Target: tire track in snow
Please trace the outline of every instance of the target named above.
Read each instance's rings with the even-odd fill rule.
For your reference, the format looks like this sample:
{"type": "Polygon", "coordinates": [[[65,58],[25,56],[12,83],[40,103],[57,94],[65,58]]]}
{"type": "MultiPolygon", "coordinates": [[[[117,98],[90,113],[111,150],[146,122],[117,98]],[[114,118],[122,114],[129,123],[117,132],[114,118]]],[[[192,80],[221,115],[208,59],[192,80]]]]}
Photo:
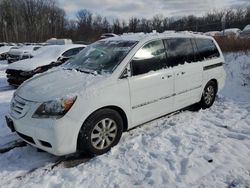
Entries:
{"type": "Polygon", "coordinates": [[[6,145],[1,146],[0,150],[0,154],[2,154],[8,152],[13,149],[20,147],[23,147],[27,145],[25,142],[19,139],[20,140],[15,140],[5,144],[6,145]]]}

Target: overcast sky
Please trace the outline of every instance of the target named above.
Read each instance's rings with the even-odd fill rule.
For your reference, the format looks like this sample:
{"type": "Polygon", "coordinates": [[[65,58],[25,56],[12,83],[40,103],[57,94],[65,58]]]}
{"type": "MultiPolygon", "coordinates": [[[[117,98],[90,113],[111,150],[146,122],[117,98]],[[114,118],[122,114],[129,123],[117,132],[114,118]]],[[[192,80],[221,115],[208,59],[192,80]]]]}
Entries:
{"type": "Polygon", "coordinates": [[[211,10],[218,9],[216,10],[227,8],[234,7],[232,8],[250,6],[250,0],[58,0],[60,6],[65,10],[67,14],[70,18],[74,18],[76,12],[81,9],[87,9],[95,13],[105,16],[110,20],[117,18],[128,20],[130,17],[135,16],[141,18],[150,18],[157,14],[161,14],[165,16],[172,17],[176,17],[193,14],[193,15],[200,16],[211,10]]]}

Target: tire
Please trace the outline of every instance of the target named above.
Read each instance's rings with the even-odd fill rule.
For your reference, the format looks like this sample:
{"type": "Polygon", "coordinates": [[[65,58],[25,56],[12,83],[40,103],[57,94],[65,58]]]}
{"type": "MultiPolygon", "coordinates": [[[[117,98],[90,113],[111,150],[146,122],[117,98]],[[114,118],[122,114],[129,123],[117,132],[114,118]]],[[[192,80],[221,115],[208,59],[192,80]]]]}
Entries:
{"type": "Polygon", "coordinates": [[[202,97],[200,102],[200,106],[202,109],[206,109],[211,107],[213,104],[214,103],[217,92],[217,86],[215,82],[213,81],[209,81],[205,87],[203,93],[202,92],[202,97]]]}
{"type": "Polygon", "coordinates": [[[103,154],[109,151],[113,146],[117,145],[122,135],[123,129],[123,120],[119,113],[112,109],[107,109],[109,108],[105,109],[102,109],[95,112],[85,121],[79,133],[78,140],[78,149],[92,156],[99,155],[103,154]]]}

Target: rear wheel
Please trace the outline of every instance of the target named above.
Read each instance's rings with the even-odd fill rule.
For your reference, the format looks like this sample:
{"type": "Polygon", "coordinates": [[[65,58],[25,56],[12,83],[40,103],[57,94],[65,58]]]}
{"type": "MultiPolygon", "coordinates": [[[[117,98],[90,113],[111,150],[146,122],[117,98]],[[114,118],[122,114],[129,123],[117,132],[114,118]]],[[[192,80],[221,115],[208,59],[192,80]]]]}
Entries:
{"type": "Polygon", "coordinates": [[[217,87],[215,82],[213,81],[209,81],[205,87],[204,89],[200,103],[201,108],[204,109],[208,108],[212,106],[215,100],[216,95],[217,91],[217,87]]]}
{"type": "Polygon", "coordinates": [[[120,139],[123,131],[123,121],[119,113],[116,111],[112,109],[102,109],[93,113],[86,121],[83,125],[80,131],[78,138],[78,147],[79,149],[84,151],[91,155],[100,155],[107,152],[108,151],[119,142],[120,139]]]}

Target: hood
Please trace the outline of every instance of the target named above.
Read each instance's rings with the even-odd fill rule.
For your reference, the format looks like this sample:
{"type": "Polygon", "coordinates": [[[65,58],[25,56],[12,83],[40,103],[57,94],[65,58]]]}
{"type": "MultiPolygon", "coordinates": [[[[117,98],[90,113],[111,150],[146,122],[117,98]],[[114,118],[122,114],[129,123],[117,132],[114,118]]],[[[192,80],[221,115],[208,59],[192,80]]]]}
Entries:
{"type": "Polygon", "coordinates": [[[29,71],[36,69],[36,68],[41,66],[50,64],[51,63],[57,60],[50,58],[52,59],[45,59],[39,58],[33,57],[35,58],[26,59],[19,61],[13,63],[8,66],[8,69],[16,70],[29,71]]]}
{"type": "Polygon", "coordinates": [[[17,56],[21,55],[27,51],[25,50],[17,49],[13,49],[9,51],[9,54],[12,55],[19,55],[17,56]]]}
{"type": "Polygon", "coordinates": [[[0,54],[6,53],[10,51],[10,49],[14,46],[2,46],[4,47],[0,47],[0,54]]]}
{"type": "Polygon", "coordinates": [[[99,83],[104,80],[105,76],[88,74],[73,70],[66,70],[61,68],[57,68],[53,70],[42,74],[41,74],[30,79],[25,82],[17,89],[16,94],[22,98],[30,101],[39,102],[43,102],[52,100],[70,95],[77,95],[85,91],[89,86],[94,87],[95,84],[99,83]]]}

